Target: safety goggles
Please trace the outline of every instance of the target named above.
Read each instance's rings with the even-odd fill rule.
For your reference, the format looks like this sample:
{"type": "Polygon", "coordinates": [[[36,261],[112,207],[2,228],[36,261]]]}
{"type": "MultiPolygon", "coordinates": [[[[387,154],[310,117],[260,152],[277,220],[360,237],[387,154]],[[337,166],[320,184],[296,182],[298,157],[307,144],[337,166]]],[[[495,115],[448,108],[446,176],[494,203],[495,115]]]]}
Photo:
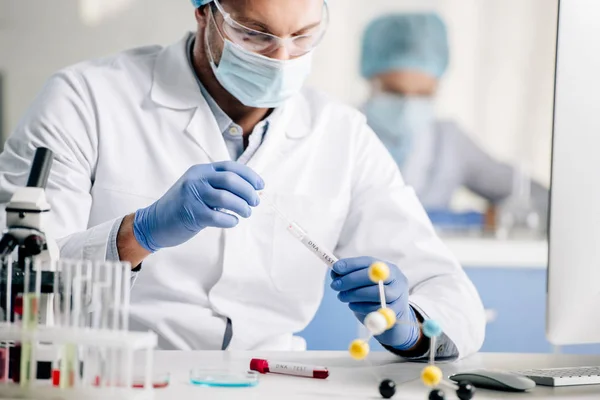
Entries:
{"type": "Polygon", "coordinates": [[[211,9],[216,8],[223,18],[223,22],[220,27],[229,40],[238,45],[252,52],[260,54],[270,54],[277,50],[281,47],[285,47],[289,55],[293,57],[298,57],[308,53],[317,47],[321,41],[327,29],[329,21],[329,11],[326,2],[323,9],[323,16],[320,25],[314,28],[314,32],[297,36],[293,36],[285,39],[265,32],[261,32],[247,27],[235,21],[218,0],[213,0],[211,9]]]}

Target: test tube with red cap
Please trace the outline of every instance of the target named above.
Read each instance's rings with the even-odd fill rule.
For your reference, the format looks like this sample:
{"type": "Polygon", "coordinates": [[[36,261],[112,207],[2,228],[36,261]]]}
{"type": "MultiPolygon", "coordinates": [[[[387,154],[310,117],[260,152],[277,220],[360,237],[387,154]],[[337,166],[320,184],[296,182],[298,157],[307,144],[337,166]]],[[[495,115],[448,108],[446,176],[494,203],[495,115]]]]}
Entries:
{"type": "Polygon", "coordinates": [[[270,373],[312,378],[319,379],[326,379],[329,375],[328,369],[324,367],[282,362],[270,361],[262,359],[252,359],[250,363],[250,369],[258,372],[262,374],[270,373]]]}

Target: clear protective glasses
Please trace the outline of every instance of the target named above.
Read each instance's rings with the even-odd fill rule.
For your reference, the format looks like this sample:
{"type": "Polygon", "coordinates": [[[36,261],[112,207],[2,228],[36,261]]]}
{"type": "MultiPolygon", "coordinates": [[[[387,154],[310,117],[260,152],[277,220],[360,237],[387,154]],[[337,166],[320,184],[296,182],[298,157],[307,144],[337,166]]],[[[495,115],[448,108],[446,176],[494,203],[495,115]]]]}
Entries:
{"type": "MultiPolygon", "coordinates": [[[[321,41],[327,29],[329,22],[329,13],[327,4],[325,3],[323,9],[323,14],[320,25],[314,28],[314,32],[290,37],[284,39],[266,32],[261,32],[247,27],[234,20],[228,12],[224,9],[219,0],[213,0],[212,4],[219,12],[223,18],[223,22],[220,27],[229,40],[249,51],[260,54],[269,54],[275,51],[281,47],[285,47],[288,53],[292,57],[298,57],[308,53],[315,49],[321,41]]],[[[210,8],[212,13],[213,7],[210,8]]]]}

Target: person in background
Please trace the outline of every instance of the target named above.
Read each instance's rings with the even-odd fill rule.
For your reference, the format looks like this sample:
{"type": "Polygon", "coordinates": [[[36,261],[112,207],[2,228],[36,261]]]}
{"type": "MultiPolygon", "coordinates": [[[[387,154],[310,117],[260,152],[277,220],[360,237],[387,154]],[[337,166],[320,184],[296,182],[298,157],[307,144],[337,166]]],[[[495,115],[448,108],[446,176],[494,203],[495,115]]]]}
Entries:
{"type": "MultiPolygon", "coordinates": [[[[368,123],[387,148],[398,165],[407,184],[413,187],[427,211],[448,210],[452,199],[458,189],[465,187],[494,205],[507,200],[513,192],[517,170],[512,166],[498,161],[489,155],[470,138],[455,121],[437,119],[434,109],[434,102],[439,84],[449,66],[449,46],[445,22],[435,13],[404,13],[381,16],[372,21],[365,30],[362,44],[361,75],[372,83],[372,95],[363,107],[368,123]]],[[[546,216],[548,207],[548,190],[538,183],[533,181],[524,190],[530,193],[532,205],[543,220],[546,216]]]]}

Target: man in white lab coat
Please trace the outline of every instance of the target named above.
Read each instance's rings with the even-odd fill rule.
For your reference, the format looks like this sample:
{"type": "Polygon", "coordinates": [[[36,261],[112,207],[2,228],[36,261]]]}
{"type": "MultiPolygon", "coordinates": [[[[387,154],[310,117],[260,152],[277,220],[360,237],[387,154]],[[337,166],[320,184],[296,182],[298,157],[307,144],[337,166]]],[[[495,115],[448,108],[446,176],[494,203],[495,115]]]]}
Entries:
{"type": "Polygon", "coordinates": [[[405,185],[392,158],[357,111],[331,100],[321,93],[301,88],[310,70],[313,50],[319,43],[327,27],[328,8],[324,0],[266,1],[193,0],[199,30],[169,47],[144,47],[65,68],[51,77],[8,141],[0,158],[0,201],[6,203],[17,187],[24,186],[35,147],[49,147],[56,155],[47,189],[63,259],[119,260],[131,263],[136,274],[131,300],[132,328],[156,331],[162,349],[296,350],[306,348],[302,340],[294,336],[311,321],[322,299],[327,266],[288,233],[271,208],[259,203],[259,192],[263,190],[280,209],[305,228],[320,245],[332,249],[340,261],[332,266],[332,287],[361,321],[379,307],[378,287],[368,279],[367,269],[374,260],[384,260],[392,272],[385,286],[386,303],[403,323],[376,337],[388,350],[412,360],[429,356],[429,343],[417,323],[428,318],[438,320],[445,332],[435,351],[438,358],[463,357],[479,350],[484,338],[485,315],[477,292],[458,263],[435,234],[413,190],[405,185]]]}

